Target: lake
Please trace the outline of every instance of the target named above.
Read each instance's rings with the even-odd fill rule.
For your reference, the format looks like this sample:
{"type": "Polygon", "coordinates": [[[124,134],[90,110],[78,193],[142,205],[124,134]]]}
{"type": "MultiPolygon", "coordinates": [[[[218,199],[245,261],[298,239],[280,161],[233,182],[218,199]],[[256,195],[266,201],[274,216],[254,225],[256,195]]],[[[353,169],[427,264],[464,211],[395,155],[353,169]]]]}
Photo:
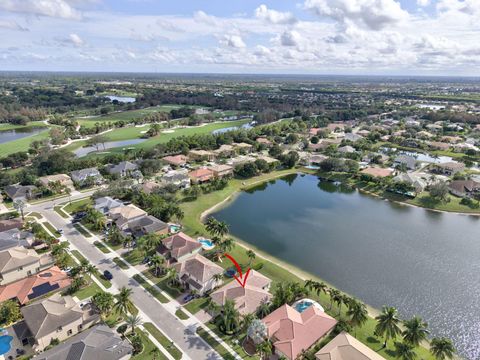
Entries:
{"type": "Polygon", "coordinates": [[[132,103],[136,101],[137,100],[133,97],[121,96],[109,95],[104,97],[108,98],[111,101],[117,100],[118,102],[125,103],[132,103]]]}
{"type": "MultiPolygon", "coordinates": [[[[99,144],[98,149],[98,153],[112,148],[135,145],[140,143],[146,141],[146,139],[129,139],[131,140],[116,141],[106,142],[103,144],[99,144]]],[[[97,151],[97,147],[93,146],[87,146],[76,149],[72,152],[78,157],[82,157],[87,155],[90,153],[97,151]]]]}
{"type": "Polygon", "coordinates": [[[16,140],[34,135],[46,130],[46,128],[42,127],[36,127],[20,128],[12,130],[1,130],[1,126],[0,128],[0,144],[16,140]]]}
{"type": "Polygon", "coordinates": [[[470,359],[479,359],[480,352],[480,217],[433,212],[423,209],[393,203],[327,182],[322,182],[314,175],[294,175],[261,185],[247,192],[242,192],[232,204],[213,215],[218,219],[225,221],[231,226],[231,233],[267,253],[310,273],[314,274],[350,294],[377,308],[381,308],[384,304],[397,307],[402,317],[407,318],[418,315],[428,322],[433,335],[451,337],[461,354],[470,359]]]}
{"type": "Polygon", "coordinates": [[[214,135],[224,133],[230,131],[242,129],[251,129],[253,126],[249,123],[247,123],[240,126],[236,126],[223,128],[212,131],[213,136],[214,135]]]}

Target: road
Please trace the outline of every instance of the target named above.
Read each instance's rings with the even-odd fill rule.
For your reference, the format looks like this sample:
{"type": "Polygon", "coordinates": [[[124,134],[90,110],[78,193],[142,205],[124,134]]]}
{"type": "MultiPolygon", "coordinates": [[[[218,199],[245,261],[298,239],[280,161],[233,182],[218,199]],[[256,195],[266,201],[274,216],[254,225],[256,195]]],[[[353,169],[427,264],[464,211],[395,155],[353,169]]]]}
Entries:
{"type": "MultiPolygon", "coordinates": [[[[127,274],[109,259],[105,257],[103,253],[74,228],[68,219],[64,219],[54,211],[55,201],[42,202],[44,203],[30,205],[25,211],[33,211],[41,213],[55,228],[63,230],[63,236],[71,243],[93,264],[102,272],[107,269],[113,274],[112,288],[118,289],[124,286],[131,288],[133,292],[131,298],[136,307],[149,317],[154,324],[163,332],[168,335],[183,352],[188,357],[194,360],[200,359],[217,360],[223,359],[220,355],[213,350],[204,340],[195,333],[195,326],[185,324],[170,312],[138,283],[127,274]]],[[[72,196],[73,200],[91,195],[89,192],[72,196]]],[[[58,204],[59,200],[55,202],[58,204]]]]}

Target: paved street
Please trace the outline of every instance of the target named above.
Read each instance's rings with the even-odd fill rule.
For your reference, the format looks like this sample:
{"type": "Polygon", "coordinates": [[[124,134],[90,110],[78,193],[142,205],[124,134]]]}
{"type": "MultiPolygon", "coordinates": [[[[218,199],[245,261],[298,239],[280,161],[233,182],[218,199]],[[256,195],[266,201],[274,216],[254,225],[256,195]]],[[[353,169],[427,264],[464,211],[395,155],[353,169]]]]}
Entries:
{"type": "MultiPolygon", "coordinates": [[[[130,287],[133,291],[132,300],[137,307],[160,329],[172,339],[175,343],[184,353],[184,358],[199,359],[223,359],[216,352],[195,333],[196,324],[191,321],[183,322],[176,317],[170,312],[139,284],[109,259],[98,249],[73,227],[69,220],[63,218],[53,210],[54,202],[50,201],[45,203],[30,205],[25,211],[35,211],[41,213],[55,228],[63,230],[63,236],[71,243],[90,261],[102,272],[107,269],[113,274],[112,289],[118,289],[124,286],[130,287]]],[[[72,200],[90,195],[89,192],[72,196],[72,200]]],[[[63,201],[57,200],[57,204],[63,201]]]]}

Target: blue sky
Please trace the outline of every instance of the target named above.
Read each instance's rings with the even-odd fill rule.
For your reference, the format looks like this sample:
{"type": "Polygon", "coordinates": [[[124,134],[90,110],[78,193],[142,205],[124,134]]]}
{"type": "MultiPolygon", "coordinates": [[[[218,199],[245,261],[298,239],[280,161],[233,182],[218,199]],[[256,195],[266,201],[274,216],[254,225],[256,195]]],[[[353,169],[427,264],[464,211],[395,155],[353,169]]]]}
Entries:
{"type": "Polygon", "coordinates": [[[302,0],[298,1],[216,0],[201,1],[125,0],[0,0],[0,70],[31,70],[175,72],[276,73],[431,75],[479,75],[480,49],[480,0],[302,0]]]}

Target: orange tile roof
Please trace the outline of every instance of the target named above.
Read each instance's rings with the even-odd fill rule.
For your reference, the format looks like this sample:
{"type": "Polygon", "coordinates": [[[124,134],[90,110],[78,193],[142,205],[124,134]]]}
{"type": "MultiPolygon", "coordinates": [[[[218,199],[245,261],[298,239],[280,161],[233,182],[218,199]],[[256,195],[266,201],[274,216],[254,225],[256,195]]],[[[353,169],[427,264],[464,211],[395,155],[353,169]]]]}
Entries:
{"type": "Polygon", "coordinates": [[[66,273],[56,266],[52,267],[39,273],[9,284],[8,285],[0,286],[0,302],[12,299],[17,299],[19,303],[23,305],[29,301],[29,295],[33,294],[36,287],[46,284],[50,284],[50,286],[58,286],[56,290],[70,286],[71,280],[66,273]]]}

